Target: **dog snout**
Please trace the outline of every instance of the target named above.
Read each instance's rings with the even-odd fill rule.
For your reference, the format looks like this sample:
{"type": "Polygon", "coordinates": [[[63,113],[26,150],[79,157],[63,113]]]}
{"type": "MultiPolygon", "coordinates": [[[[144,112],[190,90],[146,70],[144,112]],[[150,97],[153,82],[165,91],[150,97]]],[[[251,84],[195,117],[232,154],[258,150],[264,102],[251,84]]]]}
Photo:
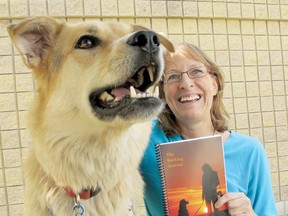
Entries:
{"type": "Polygon", "coordinates": [[[130,45],[140,47],[141,49],[142,50],[149,53],[153,53],[159,50],[159,46],[160,44],[159,39],[155,32],[148,30],[143,30],[135,32],[132,36],[131,36],[128,38],[127,43],[130,45]]]}

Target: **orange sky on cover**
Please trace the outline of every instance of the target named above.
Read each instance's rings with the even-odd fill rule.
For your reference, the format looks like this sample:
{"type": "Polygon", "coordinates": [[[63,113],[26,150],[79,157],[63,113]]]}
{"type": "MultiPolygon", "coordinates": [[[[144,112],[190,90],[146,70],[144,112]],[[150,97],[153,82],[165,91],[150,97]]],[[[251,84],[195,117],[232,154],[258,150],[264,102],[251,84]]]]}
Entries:
{"type": "MultiPolygon", "coordinates": [[[[222,151],[221,137],[218,141],[208,144],[200,140],[199,140],[191,145],[184,143],[179,143],[172,145],[170,144],[162,146],[163,166],[164,164],[166,183],[169,200],[169,205],[171,209],[175,209],[176,212],[169,215],[178,215],[179,201],[184,198],[190,202],[187,206],[189,213],[193,215],[201,205],[202,201],[202,177],[203,173],[201,169],[203,164],[207,163],[211,166],[213,170],[217,172],[219,178],[221,190],[224,194],[225,190],[224,162],[222,151]],[[173,160],[173,158],[183,159],[183,166],[173,167],[168,168],[167,159],[173,160]]],[[[205,206],[205,204],[203,204],[197,215],[201,215],[205,206]]],[[[174,165],[179,162],[173,162],[169,164],[174,165]]]]}
{"type": "Polygon", "coordinates": [[[190,203],[186,206],[189,213],[189,215],[194,215],[199,208],[200,208],[200,209],[197,214],[198,215],[205,213],[204,208],[206,207],[204,203],[202,205],[201,193],[202,195],[202,189],[200,188],[194,190],[190,189],[186,189],[185,188],[177,190],[172,190],[168,191],[168,195],[170,198],[169,204],[170,210],[170,214],[171,216],[175,216],[178,215],[179,203],[180,200],[184,199],[190,203]]]}

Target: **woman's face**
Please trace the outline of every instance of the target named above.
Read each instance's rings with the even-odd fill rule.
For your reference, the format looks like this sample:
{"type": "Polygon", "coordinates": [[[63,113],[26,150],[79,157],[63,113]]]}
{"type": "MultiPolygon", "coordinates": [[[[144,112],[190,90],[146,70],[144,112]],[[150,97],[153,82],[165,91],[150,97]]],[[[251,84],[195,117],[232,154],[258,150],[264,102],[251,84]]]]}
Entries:
{"type": "Polygon", "coordinates": [[[192,79],[188,77],[188,73],[182,73],[182,78],[177,82],[168,83],[164,83],[164,90],[165,94],[166,102],[176,117],[178,123],[181,122],[187,122],[191,123],[197,121],[211,121],[210,111],[212,106],[213,96],[217,94],[217,85],[216,78],[209,73],[209,69],[202,63],[195,60],[190,57],[187,57],[180,52],[175,52],[170,61],[167,62],[165,70],[165,75],[166,79],[170,76],[173,82],[174,77],[171,77],[171,72],[185,72],[195,67],[199,67],[206,72],[208,72],[207,74],[201,77],[192,79]]]}

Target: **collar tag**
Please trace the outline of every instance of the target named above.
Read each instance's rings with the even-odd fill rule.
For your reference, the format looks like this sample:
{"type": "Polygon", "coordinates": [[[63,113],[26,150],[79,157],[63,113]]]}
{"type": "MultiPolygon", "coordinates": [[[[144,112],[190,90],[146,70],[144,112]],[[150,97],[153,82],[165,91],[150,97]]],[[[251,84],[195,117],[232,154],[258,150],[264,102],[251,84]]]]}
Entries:
{"type": "Polygon", "coordinates": [[[76,197],[74,206],[73,206],[72,210],[74,214],[74,216],[83,216],[85,212],[85,208],[84,208],[82,204],[81,206],[80,199],[79,193],[76,197]]]}
{"type": "Polygon", "coordinates": [[[84,209],[83,205],[79,204],[75,204],[72,209],[72,210],[74,214],[74,216],[83,216],[85,212],[85,207],[84,209]]]}

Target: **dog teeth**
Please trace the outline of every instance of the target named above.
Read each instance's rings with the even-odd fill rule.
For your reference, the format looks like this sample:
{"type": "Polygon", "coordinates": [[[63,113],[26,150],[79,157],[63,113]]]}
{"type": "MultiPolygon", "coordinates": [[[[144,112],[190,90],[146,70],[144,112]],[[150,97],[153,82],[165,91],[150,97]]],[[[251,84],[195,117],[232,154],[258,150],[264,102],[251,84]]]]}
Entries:
{"type": "Polygon", "coordinates": [[[155,88],[152,86],[145,91],[148,92],[148,94],[154,97],[158,97],[159,95],[159,88],[157,85],[155,88]]]}
{"type": "Polygon", "coordinates": [[[137,75],[138,75],[136,82],[136,88],[142,85],[144,80],[144,78],[143,74],[145,69],[143,68],[140,72],[139,71],[137,75]]]}
{"type": "Polygon", "coordinates": [[[159,97],[159,88],[157,85],[155,88],[152,86],[148,89],[147,90],[149,94],[150,95],[154,97],[159,97]]]}
{"type": "Polygon", "coordinates": [[[143,93],[137,93],[134,87],[132,86],[130,86],[130,94],[131,98],[138,98],[153,97],[159,97],[159,87],[157,86],[154,88],[152,85],[148,90],[147,88],[147,92],[143,93]]]}
{"type": "Polygon", "coordinates": [[[146,94],[148,93],[137,93],[134,87],[132,86],[130,86],[130,97],[133,98],[142,98],[150,96],[146,94]]]}
{"type": "Polygon", "coordinates": [[[132,86],[130,86],[130,94],[131,98],[133,98],[137,97],[137,94],[135,88],[132,86]]]}
{"type": "Polygon", "coordinates": [[[159,97],[159,86],[156,86],[154,92],[154,97],[159,97]]]}
{"type": "Polygon", "coordinates": [[[150,80],[153,81],[154,79],[154,74],[153,67],[147,67],[148,72],[150,80]]]}
{"type": "Polygon", "coordinates": [[[152,86],[148,89],[147,90],[147,95],[150,96],[155,97],[159,97],[159,87],[158,86],[154,87],[152,86]]]}
{"type": "Polygon", "coordinates": [[[100,95],[100,99],[103,101],[109,102],[114,100],[115,99],[112,95],[108,94],[109,93],[105,91],[100,95]]]}

